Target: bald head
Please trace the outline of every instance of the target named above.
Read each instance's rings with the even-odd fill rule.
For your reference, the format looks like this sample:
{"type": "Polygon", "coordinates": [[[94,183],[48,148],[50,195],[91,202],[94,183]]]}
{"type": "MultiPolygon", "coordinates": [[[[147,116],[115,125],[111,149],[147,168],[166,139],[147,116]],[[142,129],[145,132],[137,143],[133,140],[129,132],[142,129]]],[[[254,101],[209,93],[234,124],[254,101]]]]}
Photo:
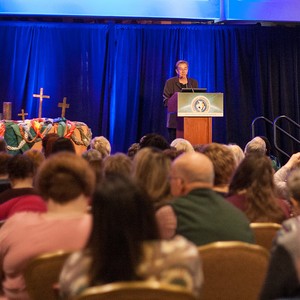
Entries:
{"type": "Polygon", "coordinates": [[[209,158],[205,155],[201,153],[196,152],[192,153],[185,153],[181,155],[176,159],[174,161],[172,165],[172,170],[185,181],[188,183],[203,183],[208,184],[212,186],[214,181],[214,172],[213,165],[209,158]]]}

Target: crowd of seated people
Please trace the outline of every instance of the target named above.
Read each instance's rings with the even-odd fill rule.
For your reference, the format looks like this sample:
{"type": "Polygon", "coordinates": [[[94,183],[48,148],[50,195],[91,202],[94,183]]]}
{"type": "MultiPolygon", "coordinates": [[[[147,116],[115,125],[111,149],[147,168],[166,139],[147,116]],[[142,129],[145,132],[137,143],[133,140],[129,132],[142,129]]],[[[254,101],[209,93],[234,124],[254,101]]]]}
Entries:
{"type": "Polygon", "coordinates": [[[275,171],[267,151],[266,142],[262,137],[256,137],[247,144],[243,153],[241,147],[216,143],[193,146],[183,139],[176,139],[171,145],[162,135],[151,133],[142,137],[139,142],[132,144],[126,153],[112,153],[112,146],[104,136],[95,137],[86,151],[80,155],[75,153],[71,140],[52,134],[44,139],[42,152],[36,150],[12,156],[4,151],[0,152],[2,179],[9,184],[6,191],[0,192],[0,217],[4,222],[0,229],[0,277],[2,284],[0,299],[28,299],[23,272],[29,260],[38,255],[57,250],[65,250],[73,252],[63,268],[59,282],[59,291],[63,299],[70,299],[91,286],[120,281],[152,280],[183,286],[198,298],[203,282],[202,263],[196,247],[219,241],[240,241],[253,244],[255,240],[250,222],[276,222],[285,226],[277,239],[274,255],[260,299],[272,299],[273,278],[279,283],[276,297],[299,295],[300,285],[295,257],[300,254],[294,244],[284,243],[296,234],[300,199],[298,194],[299,174],[292,171],[300,166],[300,153],[295,153],[284,166],[275,171]],[[281,262],[294,267],[283,275],[292,280],[289,285],[275,272],[280,270],[281,262]],[[4,209],[4,205],[14,207],[15,203],[23,204],[15,210],[4,209]],[[283,293],[286,284],[291,293],[283,293]],[[39,203],[39,208],[34,207],[33,203],[39,203]]]}
{"type": "Polygon", "coordinates": [[[79,157],[72,153],[62,152],[50,156],[41,166],[37,173],[36,182],[37,191],[45,201],[47,208],[45,212],[38,213],[30,211],[19,212],[7,219],[0,229],[0,255],[2,286],[5,296],[9,299],[28,299],[23,274],[24,269],[29,260],[36,256],[47,252],[64,249],[69,251],[81,249],[85,244],[90,233],[92,221],[90,216],[87,212],[87,206],[94,189],[95,180],[95,176],[88,164],[83,158],[79,157]]]}

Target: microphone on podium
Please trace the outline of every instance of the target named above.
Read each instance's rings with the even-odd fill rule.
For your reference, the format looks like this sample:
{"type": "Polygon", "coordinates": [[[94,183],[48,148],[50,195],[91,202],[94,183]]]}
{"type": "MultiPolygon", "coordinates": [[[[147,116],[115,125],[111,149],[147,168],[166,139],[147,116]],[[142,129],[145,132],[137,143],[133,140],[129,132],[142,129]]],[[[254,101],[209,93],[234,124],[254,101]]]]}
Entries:
{"type": "MultiPolygon", "coordinates": [[[[194,89],[193,88],[191,83],[190,86],[190,87],[193,93],[195,93],[194,89]]],[[[187,88],[189,86],[189,82],[187,78],[187,88]]]]}

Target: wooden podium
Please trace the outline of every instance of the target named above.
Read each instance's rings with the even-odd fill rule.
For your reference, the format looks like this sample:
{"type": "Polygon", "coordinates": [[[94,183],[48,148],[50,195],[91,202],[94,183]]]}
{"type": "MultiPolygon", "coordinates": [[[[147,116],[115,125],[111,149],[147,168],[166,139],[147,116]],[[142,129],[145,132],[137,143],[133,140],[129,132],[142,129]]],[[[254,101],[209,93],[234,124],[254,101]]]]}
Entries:
{"type": "Polygon", "coordinates": [[[192,145],[212,143],[212,116],[223,116],[223,93],[175,93],[168,101],[168,113],[176,113],[177,117],[176,136],[178,138],[183,138],[189,141],[192,145]],[[211,99],[214,104],[214,112],[212,108],[211,99]]]}

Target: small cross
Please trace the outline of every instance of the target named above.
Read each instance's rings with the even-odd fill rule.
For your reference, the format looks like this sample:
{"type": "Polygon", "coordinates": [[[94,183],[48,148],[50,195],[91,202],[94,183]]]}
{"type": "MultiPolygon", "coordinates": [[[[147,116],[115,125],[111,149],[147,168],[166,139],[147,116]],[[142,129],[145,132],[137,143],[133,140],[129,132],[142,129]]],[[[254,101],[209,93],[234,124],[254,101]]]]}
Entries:
{"type": "Polygon", "coordinates": [[[21,113],[18,114],[18,116],[22,116],[22,120],[24,121],[25,120],[25,116],[29,115],[27,114],[29,113],[24,113],[24,109],[21,109],[21,113]]]}
{"type": "Polygon", "coordinates": [[[61,107],[62,109],[61,117],[64,118],[65,118],[66,108],[69,108],[70,106],[71,105],[66,103],[67,99],[65,96],[63,99],[63,102],[58,104],[58,107],[61,107]]]}
{"type": "Polygon", "coordinates": [[[38,118],[42,118],[42,106],[43,98],[45,98],[49,99],[50,97],[51,96],[43,95],[43,88],[40,88],[40,94],[33,94],[33,97],[38,98],[39,98],[39,111],[38,118]]]}

